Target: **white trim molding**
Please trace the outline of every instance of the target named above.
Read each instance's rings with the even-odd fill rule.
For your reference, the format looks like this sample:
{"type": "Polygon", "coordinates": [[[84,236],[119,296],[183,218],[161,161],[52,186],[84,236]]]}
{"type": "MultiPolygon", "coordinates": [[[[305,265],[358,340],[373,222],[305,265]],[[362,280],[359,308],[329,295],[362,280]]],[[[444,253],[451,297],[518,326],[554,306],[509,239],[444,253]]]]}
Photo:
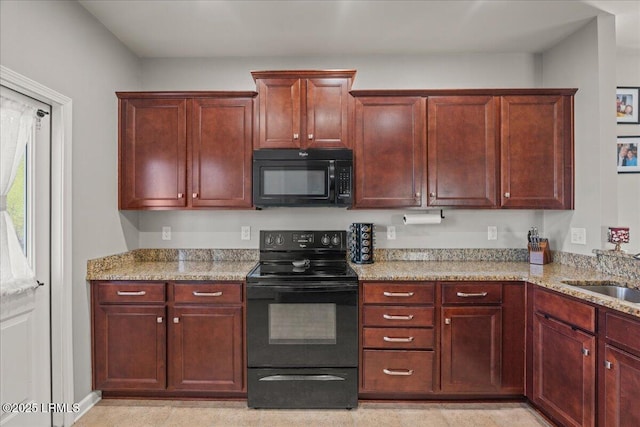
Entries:
{"type": "MultiPolygon", "coordinates": [[[[52,402],[74,404],[73,356],[72,289],[72,128],[72,100],[57,92],[0,64],[0,84],[51,105],[52,109],[51,138],[51,290],[52,402]]],[[[75,421],[74,413],[54,414],[53,422],[55,426],[71,426],[75,421]]]]}

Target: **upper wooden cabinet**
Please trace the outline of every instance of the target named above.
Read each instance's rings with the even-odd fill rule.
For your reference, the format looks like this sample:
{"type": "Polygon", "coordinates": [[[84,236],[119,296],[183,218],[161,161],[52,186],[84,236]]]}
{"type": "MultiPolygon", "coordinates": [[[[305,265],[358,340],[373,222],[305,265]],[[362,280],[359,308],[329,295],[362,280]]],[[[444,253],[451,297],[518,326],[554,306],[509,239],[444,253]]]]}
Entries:
{"type": "Polygon", "coordinates": [[[355,98],[355,201],[354,206],[358,208],[377,208],[418,207],[422,205],[422,192],[425,162],[424,149],[425,115],[425,99],[421,97],[401,96],[367,96],[355,98]]]}
{"type": "Polygon", "coordinates": [[[573,191],[573,96],[567,95],[543,95],[503,96],[501,104],[501,206],[507,208],[562,209],[573,209],[574,202],[573,191]]]}
{"type": "Polygon", "coordinates": [[[253,130],[254,92],[150,93],[118,93],[120,114],[119,133],[119,209],[184,209],[210,207],[235,208],[251,208],[251,165],[253,130]]]}
{"type": "Polygon", "coordinates": [[[257,86],[259,103],[258,126],[258,136],[255,148],[350,148],[349,131],[349,93],[356,70],[337,70],[335,71],[257,71],[252,73],[257,86]]]}
{"type": "Polygon", "coordinates": [[[428,189],[427,201],[429,206],[495,207],[497,203],[497,185],[499,173],[498,163],[499,147],[497,116],[499,97],[487,96],[436,96],[428,98],[428,135],[427,139],[428,189]]]}

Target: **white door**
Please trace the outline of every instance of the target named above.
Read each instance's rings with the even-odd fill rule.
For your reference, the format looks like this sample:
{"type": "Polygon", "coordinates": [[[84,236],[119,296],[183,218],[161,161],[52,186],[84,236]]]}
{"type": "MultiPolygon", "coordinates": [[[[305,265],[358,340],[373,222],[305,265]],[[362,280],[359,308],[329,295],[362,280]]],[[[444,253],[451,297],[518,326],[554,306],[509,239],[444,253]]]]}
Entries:
{"type": "Polygon", "coordinates": [[[50,426],[52,419],[48,404],[51,400],[50,278],[50,113],[49,106],[0,86],[3,95],[29,103],[39,110],[34,125],[34,136],[27,145],[23,160],[6,203],[26,256],[42,287],[16,295],[2,296],[0,303],[0,401],[3,405],[0,415],[0,426],[50,426]]]}

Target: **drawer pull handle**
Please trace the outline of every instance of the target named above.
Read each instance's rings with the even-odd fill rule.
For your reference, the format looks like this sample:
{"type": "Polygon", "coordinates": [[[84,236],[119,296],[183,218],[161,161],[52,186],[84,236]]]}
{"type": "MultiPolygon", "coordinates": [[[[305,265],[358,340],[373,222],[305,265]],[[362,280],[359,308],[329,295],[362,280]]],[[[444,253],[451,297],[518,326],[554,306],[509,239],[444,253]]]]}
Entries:
{"type": "Polygon", "coordinates": [[[223,295],[223,293],[222,291],[212,292],[203,292],[193,291],[193,295],[195,296],[212,297],[218,297],[223,295]]]}
{"type": "Polygon", "coordinates": [[[408,376],[412,375],[414,371],[410,369],[402,370],[392,370],[384,368],[383,371],[384,374],[392,376],[408,376]]]}
{"type": "Polygon", "coordinates": [[[386,297],[412,297],[414,294],[414,292],[392,292],[384,291],[383,294],[386,297]]]}
{"type": "Polygon", "coordinates": [[[409,343],[414,341],[414,337],[390,337],[384,336],[383,339],[385,342],[400,343],[409,343]]]}
{"type": "Polygon", "coordinates": [[[412,315],[395,315],[383,314],[383,318],[387,320],[411,320],[415,317],[412,315]]]}
{"type": "Polygon", "coordinates": [[[485,297],[489,294],[486,292],[473,293],[457,292],[456,296],[463,298],[472,298],[485,297]]]}
{"type": "Polygon", "coordinates": [[[146,291],[117,291],[117,295],[120,296],[142,296],[146,295],[146,291]]]}

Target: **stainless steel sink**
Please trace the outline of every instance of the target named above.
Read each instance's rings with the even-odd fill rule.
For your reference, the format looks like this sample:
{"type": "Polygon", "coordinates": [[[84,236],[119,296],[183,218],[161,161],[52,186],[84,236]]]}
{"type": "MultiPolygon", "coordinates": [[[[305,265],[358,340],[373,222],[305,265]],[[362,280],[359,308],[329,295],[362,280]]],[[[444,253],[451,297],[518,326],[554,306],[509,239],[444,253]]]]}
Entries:
{"type": "Polygon", "coordinates": [[[565,280],[563,283],[597,293],[609,296],[633,303],[640,303],[640,290],[626,287],[618,285],[616,282],[606,281],[579,281],[565,280]]]}

